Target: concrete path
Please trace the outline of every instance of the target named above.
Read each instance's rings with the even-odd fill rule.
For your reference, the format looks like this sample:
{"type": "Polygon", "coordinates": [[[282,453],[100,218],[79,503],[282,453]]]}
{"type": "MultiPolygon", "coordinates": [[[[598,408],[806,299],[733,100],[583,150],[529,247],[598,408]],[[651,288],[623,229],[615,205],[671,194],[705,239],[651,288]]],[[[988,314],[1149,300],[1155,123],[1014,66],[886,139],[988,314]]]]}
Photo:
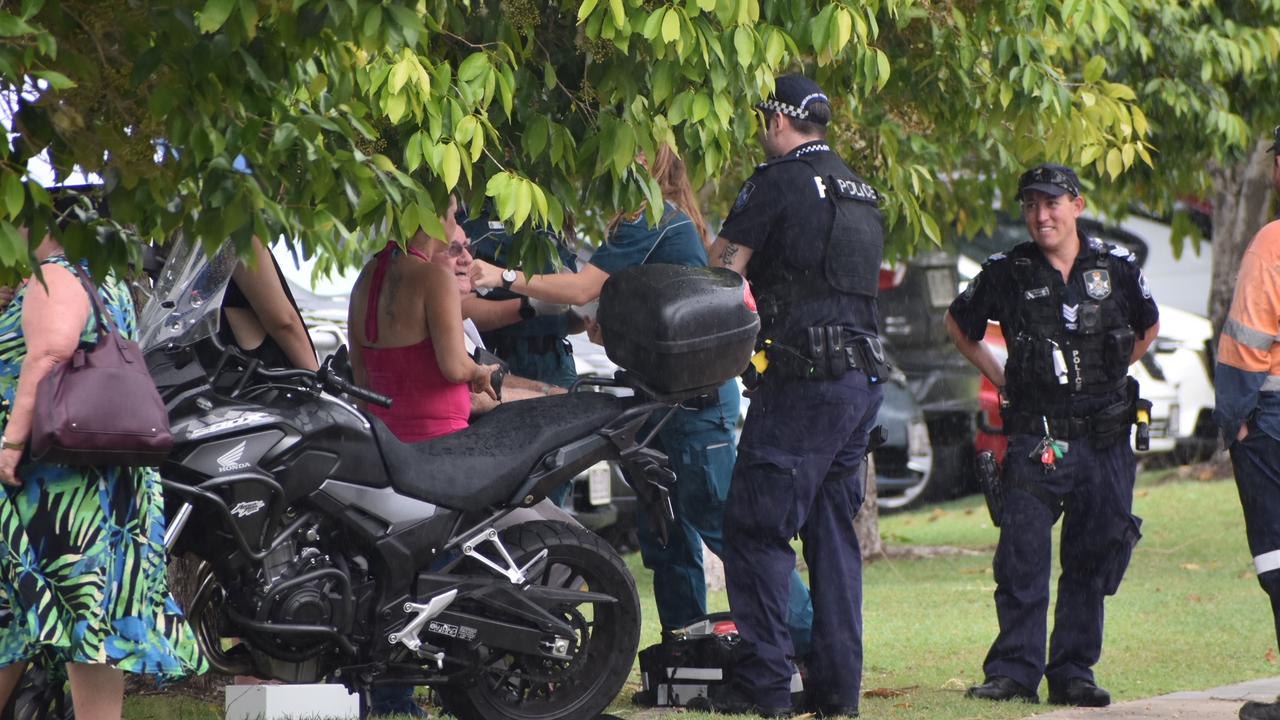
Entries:
{"type": "Polygon", "coordinates": [[[1035,720],[1163,720],[1176,718],[1190,720],[1236,720],[1240,707],[1247,700],[1270,702],[1280,696],[1280,677],[1252,681],[1201,691],[1180,692],[1157,697],[1114,704],[1108,708],[1096,709],[1066,709],[1035,715],[1035,720]]]}

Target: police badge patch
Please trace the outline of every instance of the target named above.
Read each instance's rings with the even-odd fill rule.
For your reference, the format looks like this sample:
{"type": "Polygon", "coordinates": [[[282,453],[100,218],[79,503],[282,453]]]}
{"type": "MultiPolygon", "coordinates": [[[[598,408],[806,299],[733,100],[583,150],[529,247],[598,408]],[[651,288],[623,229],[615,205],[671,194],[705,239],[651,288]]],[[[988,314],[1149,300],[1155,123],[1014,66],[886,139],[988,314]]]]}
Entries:
{"type": "Polygon", "coordinates": [[[1151,291],[1144,273],[1139,270],[1139,285],[1142,296],[1145,299],[1151,299],[1151,291]]]}
{"type": "Polygon", "coordinates": [[[754,184],[748,180],[743,186],[736,200],[732,209],[738,211],[745,207],[749,200],[749,199],[755,188],[754,184]]]}
{"type": "Polygon", "coordinates": [[[1088,295],[1092,298],[1100,300],[1109,296],[1111,292],[1111,284],[1108,270],[1099,269],[1089,271],[1084,274],[1085,289],[1088,295]]]}

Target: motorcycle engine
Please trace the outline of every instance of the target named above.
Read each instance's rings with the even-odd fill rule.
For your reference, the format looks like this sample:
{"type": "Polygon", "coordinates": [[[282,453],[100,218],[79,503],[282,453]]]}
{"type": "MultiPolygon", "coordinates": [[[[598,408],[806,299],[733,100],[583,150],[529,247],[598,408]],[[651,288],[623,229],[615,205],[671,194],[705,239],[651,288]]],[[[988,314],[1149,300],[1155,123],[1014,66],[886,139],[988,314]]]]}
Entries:
{"type": "Polygon", "coordinates": [[[339,576],[346,573],[336,568],[329,555],[313,544],[319,535],[315,527],[301,532],[291,541],[283,543],[264,559],[261,573],[249,599],[255,621],[268,627],[245,628],[254,657],[254,663],[262,674],[293,682],[317,681],[326,672],[319,661],[322,651],[332,646],[332,640],[323,634],[273,633],[267,628],[271,625],[306,626],[333,626],[341,616],[342,590],[339,576]]]}

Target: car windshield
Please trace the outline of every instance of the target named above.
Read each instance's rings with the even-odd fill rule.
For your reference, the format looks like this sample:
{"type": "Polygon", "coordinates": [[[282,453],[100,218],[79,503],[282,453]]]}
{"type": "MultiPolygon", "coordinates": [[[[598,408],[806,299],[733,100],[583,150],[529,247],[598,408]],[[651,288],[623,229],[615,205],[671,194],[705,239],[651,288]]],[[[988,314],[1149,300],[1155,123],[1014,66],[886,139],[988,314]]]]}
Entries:
{"type": "Polygon", "coordinates": [[[210,257],[199,244],[182,238],[173,244],[150,297],[142,311],[139,322],[139,344],[144,352],[163,346],[189,346],[204,338],[214,335],[218,330],[222,297],[238,261],[233,244],[226,242],[210,257]]]}

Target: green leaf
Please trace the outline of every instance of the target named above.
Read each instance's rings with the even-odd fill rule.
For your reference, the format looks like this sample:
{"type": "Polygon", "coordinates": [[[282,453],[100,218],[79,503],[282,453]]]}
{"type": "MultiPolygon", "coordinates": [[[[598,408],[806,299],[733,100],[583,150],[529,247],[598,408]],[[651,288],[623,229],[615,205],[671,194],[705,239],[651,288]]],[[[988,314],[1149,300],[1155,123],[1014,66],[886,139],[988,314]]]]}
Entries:
{"type": "Polygon", "coordinates": [[[441,171],[441,176],[445,183],[446,189],[452,191],[457,185],[461,168],[461,156],[458,146],[452,142],[442,146],[441,171]]]}
{"type": "Polygon", "coordinates": [[[850,12],[847,8],[841,7],[835,12],[836,24],[836,32],[831,47],[833,54],[839,53],[848,43],[852,35],[853,23],[853,19],[850,12]]]}
{"type": "Polygon", "coordinates": [[[513,225],[518,228],[523,225],[525,221],[528,217],[533,205],[533,195],[530,182],[524,178],[520,178],[514,184],[515,197],[516,202],[512,220],[513,225]]]}
{"type": "Polygon", "coordinates": [[[1093,83],[1098,81],[1104,74],[1106,67],[1106,59],[1101,55],[1096,55],[1089,60],[1084,69],[1084,79],[1086,83],[1093,83]]]}
{"type": "Polygon", "coordinates": [[[875,52],[877,67],[877,88],[882,89],[890,78],[891,70],[890,62],[888,56],[880,49],[876,47],[875,52]]]}
{"type": "Polygon", "coordinates": [[[374,5],[366,14],[362,28],[362,35],[367,39],[371,41],[376,40],[378,31],[382,18],[382,7],[374,5]]]}
{"type": "Polygon", "coordinates": [[[238,0],[208,0],[198,14],[198,27],[202,33],[213,33],[220,29],[226,22],[235,9],[238,0]]]}
{"type": "Polygon", "coordinates": [[[549,135],[549,125],[547,119],[542,116],[537,116],[530,121],[524,136],[524,147],[530,158],[536,160],[546,147],[549,135]]]}
{"type": "Polygon", "coordinates": [[[276,127],[273,137],[271,146],[273,151],[281,151],[287,149],[294,141],[298,136],[298,131],[296,126],[291,123],[282,123],[276,127]]]}
{"type": "Polygon", "coordinates": [[[42,70],[31,73],[35,76],[48,82],[51,88],[57,90],[63,90],[76,87],[76,83],[62,73],[51,70],[42,70]]]}
{"type": "Polygon", "coordinates": [[[556,86],[557,82],[557,75],[555,69],[549,62],[545,62],[543,66],[544,80],[544,85],[545,89],[550,90],[556,86]]]}
{"type": "Polygon", "coordinates": [[[12,37],[35,33],[36,29],[17,17],[4,11],[0,11],[0,37],[12,37]]]}
{"type": "Polygon", "coordinates": [[[590,15],[597,5],[598,0],[584,0],[578,11],[577,18],[577,23],[580,24],[584,22],[590,15]]]}
{"type": "Polygon", "coordinates": [[[609,0],[609,7],[611,16],[615,27],[620,29],[624,27],[626,19],[625,8],[622,0],[609,0]]]}
{"type": "Polygon", "coordinates": [[[716,8],[716,0],[697,0],[697,4],[699,9],[704,12],[713,12],[716,8]]]}
{"type": "Polygon", "coordinates": [[[17,218],[21,212],[25,203],[25,192],[23,184],[19,175],[15,173],[4,174],[2,185],[2,194],[4,206],[7,215],[12,218],[17,218]]]}
{"type": "Polygon", "coordinates": [[[751,30],[745,26],[737,26],[734,31],[734,44],[739,64],[742,68],[747,69],[752,62],[755,49],[755,44],[754,37],[751,30]]]}
{"type": "Polygon", "coordinates": [[[472,83],[479,79],[489,68],[489,60],[487,54],[483,52],[476,52],[469,55],[460,65],[457,72],[458,78],[461,82],[472,83]]]}
{"type": "Polygon", "coordinates": [[[692,104],[692,110],[690,114],[690,119],[695,123],[700,121],[707,116],[711,108],[711,101],[709,97],[702,92],[694,96],[692,104]]]}
{"type": "Polygon", "coordinates": [[[664,43],[670,43],[680,39],[680,21],[679,12],[673,8],[667,8],[661,24],[661,36],[664,43]]]}
{"type": "Polygon", "coordinates": [[[1113,148],[1107,152],[1105,164],[1107,171],[1113,180],[1117,179],[1123,170],[1123,163],[1121,153],[1119,149],[1113,148]]]}
{"type": "Polygon", "coordinates": [[[410,78],[412,70],[411,60],[404,59],[393,66],[389,75],[388,88],[391,93],[399,93],[410,78]]]}
{"type": "Polygon", "coordinates": [[[0,263],[7,267],[11,267],[20,264],[27,254],[27,245],[17,230],[10,222],[0,221],[0,263]]]}

